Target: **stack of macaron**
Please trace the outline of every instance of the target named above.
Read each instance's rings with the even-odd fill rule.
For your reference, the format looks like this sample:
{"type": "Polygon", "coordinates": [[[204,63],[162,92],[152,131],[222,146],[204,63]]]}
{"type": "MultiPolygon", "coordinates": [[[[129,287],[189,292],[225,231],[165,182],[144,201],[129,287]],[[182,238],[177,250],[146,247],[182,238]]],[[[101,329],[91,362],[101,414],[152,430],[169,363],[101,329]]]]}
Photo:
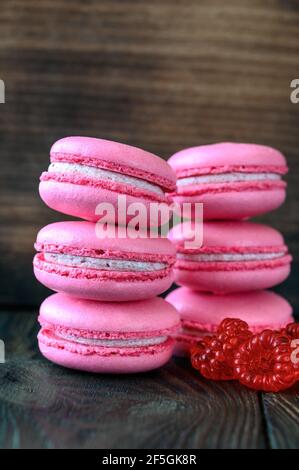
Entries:
{"type": "Polygon", "coordinates": [[[176,177],[169,165],[158,157],[140,149],[110,141],[85,137],[67,137],[53,144],[50,154],[51,161],[48,171],[41,175],[40,196],[50,208],[84,220],[53,223],[45,227],[39,232],[35,245],[37,253],[34,259],[34,274],[42,284],[56,292],[44,301],[40,309],[39,320],[41,327],[38,337],[40,351],[49,360],[66,367],[100,373],[126,373],[147,371],[162,366],[171,357],[174,344],[173,336],[180,326],[179,316],[174,307],[157,296],[169,288],[173,280],[173,268],[175,261],[175,246],[166,238],[136,237],[135,232],[127,226],[133,216],[125,215],[124,224],[125,230],[119,230],[120,222],[118,215],[118,196],[125,196],[125,214],[130,214],[129,205],[142,202],[146,214],[150,212],[150,202],[168,202],[166,194],[175,190],[176,177]],[[102,202],[107,209],[109,223],[101,224],[99,218],[99,206],[102,202]]]}
{"type": "Polygon", "coordinates": [[[286,184],[282,177],[288,170],[285,158],[279,151],[262,145],[234,143],[218,143],[183,150],[173,155],[168,162],[177,175],[177,190],[171,194],[173,201],[181,206],[185,203],[191,203],[193,221],[174,226],[168,236],[177,248],[177,258],[175,266],[175,282],[182,287],[175,290],[167,296],[167,301],[177,308],[181,315],[182,328],[177,338],[176,354],[187,354],[200,338],[214,332],[221,321],[227,317],[235,317],[246,321],[255,333],[267,328],[278,329],[292,321],[292,308],[287,301],[275,293],[266,290],[284,281],[290,273],[291,256],[281,234],[271,227],[247,221],[248,218],[266,213],[279,207],[284,201],[286,193],[286,184]],[[185,241],[189,239],[188,230],[191,234],[201,229],[195,217],[196,212],[194,208],[196,203],[203,203],[203,228],[202,245],[190,247],[185,241]]]}

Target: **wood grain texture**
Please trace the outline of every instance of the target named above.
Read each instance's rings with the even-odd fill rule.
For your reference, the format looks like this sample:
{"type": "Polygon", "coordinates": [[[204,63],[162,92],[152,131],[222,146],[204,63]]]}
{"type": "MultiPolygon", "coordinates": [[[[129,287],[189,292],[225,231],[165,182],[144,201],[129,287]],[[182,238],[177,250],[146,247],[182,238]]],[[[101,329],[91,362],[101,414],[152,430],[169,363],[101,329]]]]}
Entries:
{"type": "Polygon", "coordinates": [[[299,106],[290,102],[290,81],[298,76],[299,54],[299,10],[297,1],[265,0],[202,0],[154,1],[104,0],[70,1],[64,0],[1,0],[0,56],[1,78],[6,82],[6,103],[0,106],[0,148],[2,165],[0,175],[0,274],[1,278],[0,299],[1,303],[37,305],[47,292],[33,279],[31,264],[33,242],[39,228],[52,221],[67,218],[47,209],[38,198],[38,181],[40,173],[47,167],[50,144],[62,136],[78,134],[96,136],[121,141],[148,149],[166,158],[179,149],[194,145],[224,140],[256,142],[274,146],[286,153],[291,167],[288,200],[284,207],[261,219],[283,230],[298,263],[298,207],[299,191],[298,126],[299,106]]]}
{"type": "Polygon", "coordinates": [[[257,393],[246,390],[237,384],[209,382],[201,378],[188,364],[188,360],[173,360],[160,370],[149,373],[125,376],[107,376],[82,373],[61,368],[43,359],[37,351],[35,335],[37,328],[35,313],[0,313],[0,338],[5,339],[7,364],[0,365],[0,448],[158,448],[264,448],[266,443],[257,393]]]}
{"type": "Polygon", "coordinates": [[[263,403],[267,426],[270,444],[272,448],[293,449],[299,449],[299,436],[298,432],[299,416],[299,382],[293,388],[280,394],[264,394],[263,399],[263,403]]]}
{"type": "Polygon", "coordinates": [[[43,359],[38,351],[36,337],[38,329],[37,311],[11,312],[0,311],[0,338],[4,340],[6,348],[6,364],[0,364],[0,448],[198,448],[298,448],[299,386],[279,394],[258,394],[234,383],[218,383],[204,380],[190,367],[186,359],[174,359],[162,369],[150,373],[126,376],[107,376],[82,373],[61,368],[43,359]]]}
{"type": "Polygon", "coordinates": [[[281,209],[258,219],[283,231],[295,259],[292,276],[276,290],[286,296],[299,312],[298,280],[299,276],[298,204],[299,200],[299,141],[298,128],[299,106],[290,103],[290,81],[299,75],[299,8],[297,0],[176,0],[135,1],[131,0],[39,0],[1,0],[0,56],[0,77],[6,83],[6,103],[0,106],[0,145],[1,159],[0,184],[0,304],[9,306],[10,311],[0,313],[0,337],[6,341],[7,364],[0,366],[0,448],[122,447],[257,448],[267,447],[298,448],[298,389],[261,397],[235,384],[212,383],[201,379],[184,361],[174,360],[159,371],[133,377],[105,377],[64,370],[42,359],[36,347],[36,312],[13,310],[15,305],[36,306],[49,292],[35,281],[32,274],[33,243],[38,229],[47,223],[68,218],[46,208],[38,197],[39,174],[47,167],[49,148],[54,141],[66,135],[88,135],[121,141],[144,148],[166,158],[181,148],[223,140],[254,142],[275,146],[287,155],[290,166],[288,200],[281,209]]]}

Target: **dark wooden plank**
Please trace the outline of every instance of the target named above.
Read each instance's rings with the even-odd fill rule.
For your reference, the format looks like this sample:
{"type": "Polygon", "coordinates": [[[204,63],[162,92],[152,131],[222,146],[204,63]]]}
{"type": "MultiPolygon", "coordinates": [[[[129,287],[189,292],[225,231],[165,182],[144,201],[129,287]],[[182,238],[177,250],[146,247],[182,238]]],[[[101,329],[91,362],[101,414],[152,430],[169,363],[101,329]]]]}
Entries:
{"type": "Polygon", "coordinates": [[[36,336],[39,329],[37,320],[38,312],[38,308],[34,312],[25,310],[16,312],[13,308],[9,311],[0,310],[0,338],[5,342],[6,360],[7,361],[14,359],[27,359],[36,357],[37,353],[36,336]]]}
{"type": "Polygon", "coordinates": [[[0,175],[0,276],[2,280],[0,291],[0,303],[37,305],[46,293],[33,278],[31,264],[33,242],[38,228],[54,220],[66,218],[46,208],[38,198],[38,177],[48,164],[48,153],[51,143],[64,135],[90,135],[117,140],[140,146],[165,157],[184,147],[223,140],[247,141],[273,145],[287,154],[291,168],[289,178],[289,197],[283,208],[260,220],[275,225],[284,232],[293,252],[298,256],[298,214],[299,192],[298,126],[299,106],[290,102],[290,81],[298,76],[299,52],[299,2],[274,0],[219,0],[200,2],[193,0],[163,1],[103,0],[70,1],[64,0],[1,0],[0,55],[1,77],[6,83],[6,103],[0,106],[0,149],[2,165],[0,175]]]}
{"type": "Polygon", "coordinates": [[[211,382],[201,379],[185,360],[173,360],[160,370],[145,374],[122,376],[107,376],[81,373],[61,368],[43,359],[37,352],[35,336],[36,330],[36,319],[35,314],[9,312],[0,314],[0,338],[4,338],[7,348],[7,363],[0,366],[0,448],[152,448],[263,448],[266,444],[257,394],[236,384],[211,382]]]}
{"type": "Polygon", "coordinates": [[[263,403],[267,426],[269,441],[272,448],[279,449],[299,449],[299,435],[298,431],[299,421],[299,382],[293,388],[284,392],[279,394],[269,393],[263,395],[263,403]]]}

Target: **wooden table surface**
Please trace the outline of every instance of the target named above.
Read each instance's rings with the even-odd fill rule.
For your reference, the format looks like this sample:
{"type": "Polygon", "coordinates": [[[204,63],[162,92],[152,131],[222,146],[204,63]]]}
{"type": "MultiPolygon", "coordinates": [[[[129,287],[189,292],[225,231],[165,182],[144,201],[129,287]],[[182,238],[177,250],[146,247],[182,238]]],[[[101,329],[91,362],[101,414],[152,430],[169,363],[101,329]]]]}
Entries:
{"type": "Polygon", "coordinates": [[[48,362],[38,351],[36,337],[38,326],[36,319],[37,311],[26,310],[22,311],[4,310],[0,312],[0,337],[5,341],[7,362],[0,365],[0,448],[130,448],[299,448],[299,382],[291,389],[282,393],[258,393],[233,382],[224,383],[208,381],[199,376],[191,367],[187,359],[174,358],[165,366],[159,370],[148,373],[124,376],[114,376],[90,374],[65,369],[48,362]]]}
{"type": "Polygon", "coordinates": [[[6,84],[6,104],[0,104],[0,339],[5,340],[7,363],[0,365],[0,447],[111,447],[185,447],[204,448],[227,447],[271,448],[299,447],[299,387],[281,394],[258,394],[233,383],[213,383],[201,379],[184,360],[174,360],[160,370],[148,374],[124,377],[94,376],[62,369],[42,359],[37,350],[36,337],[38,304],[50,293],[34,280],[32,272],[33,243],[37,232],[44,224],[68,218],[49,210],[38,198],[38,181],[40,173],[47,168],[49,148],[54,141],[66,135],[87,135],[115,140],[142,147],[165,158],[185,147],[226,140],[258,143],[277,147],[286,154],[290,167],[287,202],[280,209],[257,219],[281,230],[294,257],[292,276],[277,289],[299,311],[298,222],[299,184],[299,105],[290,101],[290,82],[299,76],[299,5],[297,0],[155,0],[72,0],[1,0],[0,59],[0,77],[6,84]]]}

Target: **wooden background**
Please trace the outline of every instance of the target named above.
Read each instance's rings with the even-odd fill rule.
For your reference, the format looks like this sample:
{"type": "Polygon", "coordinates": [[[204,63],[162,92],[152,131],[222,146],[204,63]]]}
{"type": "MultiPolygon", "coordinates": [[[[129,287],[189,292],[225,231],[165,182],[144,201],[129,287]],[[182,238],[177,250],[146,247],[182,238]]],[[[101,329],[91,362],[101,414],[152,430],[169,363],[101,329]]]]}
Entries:
{"type": "MultiPolygon", "coordinates": [[[[65,135],[87,135],[116,140],[139,146],[166,158],[179,149],[190,146],[224,140],[255,142],[277,147],[287,155],[290,166],[288,201],[281,209],[261,219],[269,222],[283,231],[296,259],[298,254],[299,142],[299,106],[290,102],[290,81],[299,77],[299,3],[295,0],[176,0],[129,1],[125,0],[74,0],[70,2],[66,0],[1,0],[0,55],[0,77],[6,82],[6,104],[0,105],[1,204],[0,255],[0,304],[36,306],[47,293],[33,278],[31,264],[33,253],[32,246],[38,229],[55,220],[67,218],[48,209],[40,200],[38,194],[39,175],[47,167],[50,144],[65,135]]],[[[289,294],[295,301],[296,285],[288,280],[289,294]]]]}
{"type": "Polygon", "coordinates": [[[36,349],[36,316],[38,305],[48,292],[34,280],[32,273],[33,243],[38,230],[47,223],[66,218],[45,207],[38,197],[38,176],[48,165],[48,150],[54,141],[66,135],[86,135],[116,140],[142,147],[165,158],[184,147],[226,140],[260,143],[277,147],[286,154],[290,166],[288,200],[282,208],[259,219],[283,231],[295,259],[291,277],[277,289],[299,310],[298,279],[299,121],[299,106],[290,102],[290,81],[299,77],[299,2],[295,0],[144,0],[140,1],[118,0],[0,0],[0,77],[6,83],[6,104],[0,104],[0,156],[1,160],[0,193],[0,337],[6,340],[8,362],[0,367],[0,447],[216,447],[299,447],[298,424],[298,388],[279,395],[259,395],[237,385],[213,383],[202,380],[182,361],[173,361],[162,370],[138,377],[100,377],[63,370],[43,360],[36,349]]]}

